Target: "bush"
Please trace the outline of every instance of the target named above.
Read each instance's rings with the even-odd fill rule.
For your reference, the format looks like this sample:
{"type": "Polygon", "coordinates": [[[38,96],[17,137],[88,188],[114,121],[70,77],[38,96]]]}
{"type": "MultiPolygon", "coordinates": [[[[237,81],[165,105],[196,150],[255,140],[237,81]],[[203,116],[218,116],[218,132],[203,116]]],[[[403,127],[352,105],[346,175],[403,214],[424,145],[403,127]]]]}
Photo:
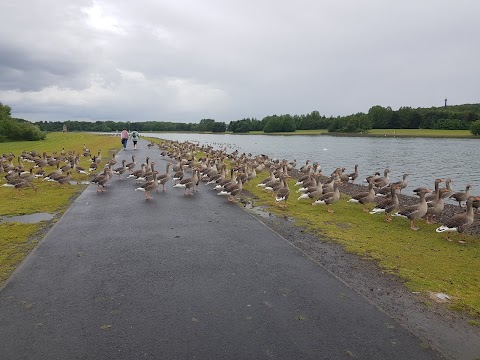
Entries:
{"type": "Polygon", "coordinates": [[[480,135],[480,120],[477,120],[471,124],[470,130],[473,135],[480,135]]]}

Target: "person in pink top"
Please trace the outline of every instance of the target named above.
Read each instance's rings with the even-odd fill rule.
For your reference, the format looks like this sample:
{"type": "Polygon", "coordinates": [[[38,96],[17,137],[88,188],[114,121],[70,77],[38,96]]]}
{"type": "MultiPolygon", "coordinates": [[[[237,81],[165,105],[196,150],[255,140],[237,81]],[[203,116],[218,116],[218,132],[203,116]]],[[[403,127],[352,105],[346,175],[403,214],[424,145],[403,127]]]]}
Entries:
{"type": "Polygon", "coordinates": [[[122,131],[121,134],[121,140],[123,147],[123,149],[126,149],[127,143],[129,136],[129,134],[125,127],[122,131]]]}

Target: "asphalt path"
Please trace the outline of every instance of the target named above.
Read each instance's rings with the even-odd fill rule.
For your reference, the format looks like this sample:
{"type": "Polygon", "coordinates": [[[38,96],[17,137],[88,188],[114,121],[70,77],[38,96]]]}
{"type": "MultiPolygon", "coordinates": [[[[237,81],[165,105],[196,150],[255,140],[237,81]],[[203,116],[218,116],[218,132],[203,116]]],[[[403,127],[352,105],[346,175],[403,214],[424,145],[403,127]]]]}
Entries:
{"type": "MultiPolygon", "coordinates": [[[[146,201],[131,179],[121,180],[115,177],[109,181],[107,192],[97,193],[95,185],[90,185],[76,200],[12,276],[0,293],[0,358],[5,360],[24,359],[338,359],[437,359],[444,358],[422,340],[414,336],[355,291],[333,276],[252,215],[203,184],[193,196],[186,196],[169,182],[166,192],[153,193],[153,200],[146,201]]],[[[157,162],[156,169],[165,172],[166,160],[159,157],[159,149],[146,149],[146,142],[141,141],[139,150],[120,150],[119,162],[135,153],[140,163],[148,156],[157,162]]]]}

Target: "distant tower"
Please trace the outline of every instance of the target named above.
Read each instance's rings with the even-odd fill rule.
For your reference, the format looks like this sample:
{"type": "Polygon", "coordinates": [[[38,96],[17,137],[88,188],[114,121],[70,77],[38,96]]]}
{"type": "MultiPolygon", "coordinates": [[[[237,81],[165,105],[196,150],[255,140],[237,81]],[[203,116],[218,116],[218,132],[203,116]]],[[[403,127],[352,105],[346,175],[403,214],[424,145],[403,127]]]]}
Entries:
{"type": "Polygon", "coordinates": [[[447,106],[447,98],[444,99],[445,105],[445,109],[447,106]]]}

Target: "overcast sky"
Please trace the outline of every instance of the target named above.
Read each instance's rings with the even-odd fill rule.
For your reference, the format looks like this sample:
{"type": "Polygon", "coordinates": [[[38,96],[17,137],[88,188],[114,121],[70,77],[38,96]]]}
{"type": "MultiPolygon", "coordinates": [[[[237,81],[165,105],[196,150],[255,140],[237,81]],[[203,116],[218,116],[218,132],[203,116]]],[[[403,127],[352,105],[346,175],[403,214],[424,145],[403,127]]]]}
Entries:
{"type": "Polygon", "coordinates": [[[227,123],[247,117],[261,118],[274,114],[305,114],[316,110],[327,117],[367,111],[372,105],[421,107],[442,106],[446,96],[450,104],[480,103],[480,1],[472,0],[296,0],[98,0],[0,0],[0,102],[12,107],[12,115],[34,121],[88,120],[197,122],[206,117],[227,123]]]}

